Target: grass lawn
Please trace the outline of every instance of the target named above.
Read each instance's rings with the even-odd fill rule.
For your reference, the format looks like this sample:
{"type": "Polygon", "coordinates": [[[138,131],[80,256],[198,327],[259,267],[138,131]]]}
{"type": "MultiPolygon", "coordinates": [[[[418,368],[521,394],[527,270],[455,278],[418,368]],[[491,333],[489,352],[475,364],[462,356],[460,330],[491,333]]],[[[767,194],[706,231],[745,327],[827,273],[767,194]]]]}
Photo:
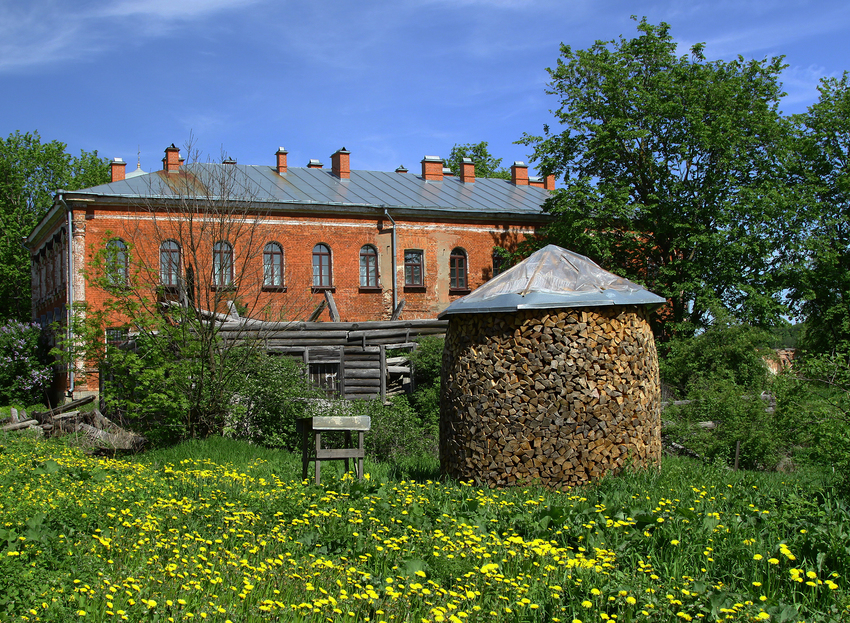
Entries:
{"type": "Polygon", "coordinates": [[[368,480],[359,483],[324,465],[322,486],[300,481],[299,457],[219,438],[118,460],[90,457],[64,443],[0,435],[0,621],[413,621],[583,621],[850,621],[850,511],[818,475],[735,472],[682,459],[666,458],[661,469],[607,479],[595,486],[559,493],[532,487],[493,491],[468,484],[427,479],[428,466],[419,466],[416,481],[367,460],[368,480]]]}

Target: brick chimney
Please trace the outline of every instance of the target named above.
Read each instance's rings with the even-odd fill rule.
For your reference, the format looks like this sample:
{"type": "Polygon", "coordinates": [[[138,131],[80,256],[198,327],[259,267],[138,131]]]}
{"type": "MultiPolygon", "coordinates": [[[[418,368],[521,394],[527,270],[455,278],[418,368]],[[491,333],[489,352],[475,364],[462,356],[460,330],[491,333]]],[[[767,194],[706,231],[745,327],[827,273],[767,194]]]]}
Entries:
{"type": "Polygon", "coordinates": [[[331,155],[332,169],[333,174],[342,179],[350,179],[350,152],[343,147],[331,155]]]}
{"type": "Polygon", "coordinates": [[[543,185],[545,189],[550,190],[555,190],[555,175],[548,175],[544,177],[544,183],[543,185]]]}
{"type": "Polygon", "coordinates": [[[395,171],[397,173],[407,173],[408,171],[409,170],[402,165],[399,165],[395,171]]]}
{"type": "Polygon", "coordinates": [[[110,164],[111,182],[121,181],[125,179],[125,171],[126,163],[120,158],[114,158],[110,164]]]}
{"type": "Polygon", "coordinates": [[[179,150],[173,143],[165,149],[165,156],[163,159],[163,170],[169,172],[175,171],[179,170],[180,162],[179,150]]]}
{"type": "Polygon", "coordinates": [[[323,165],[319,160],[315,159],[310,159],[307,165],[307,168],[316,169],[322,169],[323,165]]]}
{"type": "Polygon", "coordinates": [[[287,156],[288,152],[283,147],[279,147],[276,153],[276,161],[277,171],[280,175],[287,172],[287,156]]]}
{"type": "Polygon", "coordinates": [[[475,179],[475,166],[470,158],[463,158],[461,164],[461,169],[460,178],[463,183],[474,183],[475,179]]]}
{"type": "Polygon", "coordinates": [[[422,178],[427,181],[443,181],[443,162],[441,158],[437,156],[432,156],[426,155],[421,162],[422,168],[422,178]]]}
{"type": "Polygon", "coordinates": [[[230,157],[227,157],[222,163],[226,165],[233,165],[237,164],[237,160],[230,157]]]}
{"type": "Polygon", "coordinates": [[[528,166],[520,161],[515,161],[511,167],[511,180],[514,185],[528,185],[528,166]]]}

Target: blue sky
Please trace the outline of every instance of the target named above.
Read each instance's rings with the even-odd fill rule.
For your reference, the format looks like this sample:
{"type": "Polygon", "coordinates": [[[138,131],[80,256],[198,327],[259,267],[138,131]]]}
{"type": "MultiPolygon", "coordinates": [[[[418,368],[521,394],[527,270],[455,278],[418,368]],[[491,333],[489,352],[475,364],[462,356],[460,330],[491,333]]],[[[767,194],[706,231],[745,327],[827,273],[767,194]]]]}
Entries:
{"type": "Polygon", "coordinates": [[[629,15],[646,16],[651,23],[668,22],[683,54],[696,42],[705,42],[708,59],[786,55],[784,113],[802,112],[817,99],[818,80],[850,70],[850,4],[846,0],[758,2],[743,0],[628,2],[596,0],[425,0],[296,2],[289,0],[3,0],[0,4],[0,136],[37,129],[44,140],[63,140],[72,153],[96,149],[102,157],[122,157],[133,170],[139,150],[143,170],[160,169],[164,148],[172,142],[182,147],[192,135],[205,158],[218,159],[223,151],[243,164],[272,164],[279,145],[288,148],[290,166],[303,166],[313,157],[330,167],[330,154],[343,145],[351,151],[352,169],[391,170],[402,164],[415,173],[424,154],[447,156],[453,144],[486,141],[505,167],[515,160],[528,161],[529,148],[513,144],[524,133],[540,133],[556,101],[545,93],[548,66],[555,66],[561,42],[583,49],[595,40],[637,35],[629,15]]]}

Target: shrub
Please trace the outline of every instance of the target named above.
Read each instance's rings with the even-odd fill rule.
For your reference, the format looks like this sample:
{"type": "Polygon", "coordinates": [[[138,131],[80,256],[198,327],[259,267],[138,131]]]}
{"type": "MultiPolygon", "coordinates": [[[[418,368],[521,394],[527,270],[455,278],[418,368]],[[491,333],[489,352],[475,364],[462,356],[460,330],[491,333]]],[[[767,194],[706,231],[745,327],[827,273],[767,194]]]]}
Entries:
{"type": "Polygon", "coordinates": [[[15,320],[10,320],[0,327],[0,404],[31,404],[43,401],[44,395],[52,380],[52,373],[43,332],[36,323],[22,323],[15,320]]]}
{"type": "Polygon", "coordinates": [[[442,358],[444,346],[444,338],[427,336],[420,340],[418,348],[410,353],[410,357],[415,383],[415,389],[410,398],[410,404],[418,415],[422,425],[426,427],[437,427],[439,422],[439,400],[441,385],[442,358]]]}
{"type": "Polygon", "coordinates": [[[290,357],[259,354],[249,365],[240,381],[228,432],[235,436],[271,447],[294,449],[301,443],[296,431],[296,419],[305,416],[308,400],[324,396],[311,383],[305,372],[303,363],[290,357]]]}
{"type": "Polygon", "coordinates": [[[424,456],[436,457],[438,435],[436,426],[423,426],[418,415],[412,407],[405,396],[397,396],[392,398],[388,404],[382,404],[379,400],[365,401],[353,401],[352,408],[352,415],[366,415],[371,417],[371,429],[366,436],[365,441],[367,455],[374,460],[398,464],[424,456]]]}
{"type": "Polygon", "coordinates": [[[777,384],[778,404],[784,413],[796,414],[801,421],[799,427],[806,434],[802,441],[806,447],[802,455],[812,463],[832,469],[836,475],[838,488],[845,494],[850,494],[850,355],[846,353],[807,354],[795,363],[794,370],[784,375],[777,384]]]}
{"type": "Polygon", "coordinates": [[[711,378],[692,386],[688,396],[693,402],[689,405],[669,408],[664,415],[675,423],[664,431],[707,460],[716,461],[721,460],[728,465],[734,464],[737,442],[741,442],[740,448],[739,467],[746,469],[771,469],[777,464],[782,450],[790,445],[775,417],[766,410],[767,405],[758,394],[747,394],[745,389],[728,379],[711,378]],[[717,428],[709,429],[699,426],[699,422],[714,422],[717,428]]]}
{"type": "Polygon", "coordinates": [[[188,421],[189,403],[178,380],[193,374],[193,367],[197,364],[192,360],[177,360],[168,356],[167,352],[149,342],[161,338],[139,335],[133,349],[109,347],[100,367],[102,383],[101,400],[108,415],[123,425],[145,436],[152,445],[165,445],[187,438],[192,423],[188,421]]]}
{"type": "Polygon", "coordinates": [[[697,336],[674,338],[658,348],[663,354],[660,360],[661,377],[666,382],[675,387],[680,395],[688,395],[691,386],[698,385],[703,388],[713,380],[724,382],[729,381],[749,390],[763,389],[768,379],[768,371],[763,357],[772,353],[769,347],[773,339],[770,333],[758,328],[719,319],[713,326],[697,336]]]}
{"type": "Polygon", "coordinates": [[[773,393],[775,381],[765,364],[765,357],[771,355],[772,334],[761,329],[719,318],[712,327],[697,336],[676,338],[659,348],[666,351],[660,362],[662,379],[674,387],[678,396],[691,400],[691,404],[665,410],[664,419],[673,425],[665,427],[665,433],[706,459],[733,464],[737,443],[741,441],[739,467],[751,469],[773,469],[783,454],[788,454],[800,441],[799,413],[777,408],[775,413],[768,412],[768,404],[759,398],[765,392],[773,393]],[[715,422],[715,429],[702,428],[698,422],[715,422]]]}

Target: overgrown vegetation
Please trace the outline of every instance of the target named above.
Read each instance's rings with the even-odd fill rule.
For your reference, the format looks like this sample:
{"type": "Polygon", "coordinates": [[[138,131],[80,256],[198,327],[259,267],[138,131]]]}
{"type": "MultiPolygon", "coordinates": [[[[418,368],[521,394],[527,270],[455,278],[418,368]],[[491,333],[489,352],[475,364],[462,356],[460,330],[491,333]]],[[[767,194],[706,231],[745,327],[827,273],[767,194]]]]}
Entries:
{"type": "Polygon", "coordinates": [[[33,323],[22,323],[16,320],[10,320],[0,326],[0,405],[20,404],[25,405],[43,402],[45,398],[45,392],[52,381],[52,371],[49,361],[45,337],[39,326],[33,323]]]}
{"type": "Polygon", "coordinates": [[[518,622],[731,620],[736,621],[842,621],[848,617],[850,510],[830,489],[830,482],[808,473],[785,475],[732,472],[685,459],[666,459],[661,470],[629,474],[565,493],[526,488],[490,490],[460,483],[393,479],[384,467],[367,461],[368,479],[360,483],[327,471],[321,487],[300,480],[299,456],[219,438],[190,442],[128,460],[96,459],[58,442],[16,437],[1,438],[0,465],[0,618],[9,621],[268,621],[497,621],[518,622]]]}

